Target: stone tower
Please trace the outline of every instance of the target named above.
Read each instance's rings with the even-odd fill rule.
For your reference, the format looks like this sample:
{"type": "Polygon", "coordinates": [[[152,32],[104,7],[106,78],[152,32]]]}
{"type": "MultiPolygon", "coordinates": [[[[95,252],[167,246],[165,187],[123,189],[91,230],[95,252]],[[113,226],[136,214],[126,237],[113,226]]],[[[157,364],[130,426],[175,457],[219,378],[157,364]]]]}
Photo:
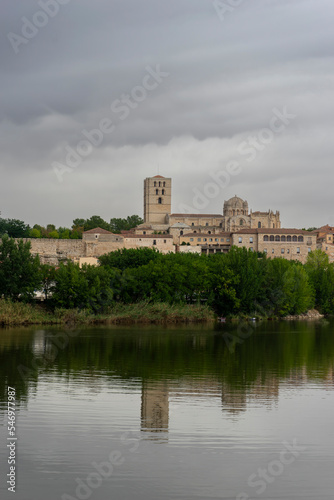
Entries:
{"type": "Polygon", "coordinates": [[[162,224],[166,224],[166,215],[171,213],[171,178],[166,178],[160,175],[157,175],[153,177],[149,177],[144,180],[144,223],[162,224]]]}

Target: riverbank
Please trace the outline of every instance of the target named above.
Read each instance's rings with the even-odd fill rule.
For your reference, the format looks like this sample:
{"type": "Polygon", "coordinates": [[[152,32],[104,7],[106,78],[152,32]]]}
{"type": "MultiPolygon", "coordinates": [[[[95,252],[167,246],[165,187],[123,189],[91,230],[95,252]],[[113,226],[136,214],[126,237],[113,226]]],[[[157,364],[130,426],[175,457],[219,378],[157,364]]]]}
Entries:
{"type": "Polygon", "coordinates": [[[46,308],[39,304],[27,304],[5,300],[0,300],[0,326],[12,326],[46,324],[52,325],[101,324],[166,324],[189,323],[206,323],[215,321],[215,316],[213,311],[209,307],[201,305],[171,305],[163,303],[158,303],[152,304],[145,302],[141,302],[133,304],[117,304],[104,314],[94,314],[88,310],[72,309],[57,309],[53,312],[49,312],[46,308]]]}

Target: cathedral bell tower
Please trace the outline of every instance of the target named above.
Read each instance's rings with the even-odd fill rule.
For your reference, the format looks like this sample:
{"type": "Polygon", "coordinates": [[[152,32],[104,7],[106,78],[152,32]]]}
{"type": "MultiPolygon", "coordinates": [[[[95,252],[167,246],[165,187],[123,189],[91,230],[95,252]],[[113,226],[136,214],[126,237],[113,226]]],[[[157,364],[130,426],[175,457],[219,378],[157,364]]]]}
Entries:
{"type": "Polygon", "coordinates": [[[160,175],[157,175],[153,177],[149,177],[144,180],[144,223],[165,224],[166,222],[166,215],[171,213],[171,178],[166,178],[160,175]]]}

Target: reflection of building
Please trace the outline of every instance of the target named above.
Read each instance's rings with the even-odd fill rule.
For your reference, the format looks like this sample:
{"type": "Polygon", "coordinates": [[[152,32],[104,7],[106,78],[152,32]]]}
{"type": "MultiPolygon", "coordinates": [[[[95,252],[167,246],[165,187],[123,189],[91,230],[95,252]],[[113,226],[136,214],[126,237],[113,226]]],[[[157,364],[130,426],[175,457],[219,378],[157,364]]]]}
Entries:
{"type": "Polygon", "coordinates": [[[168,431],[169,419],[169,392],[167,383],[148,386],[143,382],[142,393],[141,418],[141,424],[142,430],[146,431],[161,432],[168,431]]]}

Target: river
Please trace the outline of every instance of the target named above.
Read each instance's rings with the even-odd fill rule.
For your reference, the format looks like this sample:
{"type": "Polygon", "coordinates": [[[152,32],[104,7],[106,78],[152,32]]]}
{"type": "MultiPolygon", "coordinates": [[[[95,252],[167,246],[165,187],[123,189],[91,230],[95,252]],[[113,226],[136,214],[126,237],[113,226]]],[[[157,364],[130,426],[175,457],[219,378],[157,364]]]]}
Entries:
{"type": "Polygon", "coordinates": [[[0,329],[0,479],[0,499],[14,498],[7,485],[10,455],[15,458],[15,469],[12,473],[16,500],[71,500],[75,499],[114,500],[160,500],[229,499],[246,500],[250,498],[290,500],[296,499],[325,500],[334,498],[334,321],[320,320],[315,322],[268,322],[238,325],[168,327],[116,326],[71,329],[43,328],[0,329]],[[8,385],[15,396],[15,441],[8,434],[8,385]]]}

